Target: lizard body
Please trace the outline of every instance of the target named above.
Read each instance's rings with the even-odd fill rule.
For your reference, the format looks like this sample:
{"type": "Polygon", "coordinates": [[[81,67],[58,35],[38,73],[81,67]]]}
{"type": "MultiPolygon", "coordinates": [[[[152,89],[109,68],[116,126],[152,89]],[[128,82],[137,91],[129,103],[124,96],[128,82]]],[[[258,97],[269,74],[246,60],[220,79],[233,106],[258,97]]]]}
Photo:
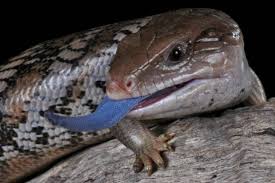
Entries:
{"type": "Polygon", "coordinates": [[[104,141],[114,136],[137,154],[136,161],[134,165],[135,171],[141,171],[143,164],[150,175],[152,171],[152,160],[159,166],[165,166],[158,152],[171,149],[166,142],[173,137],[173,133],[156,137],[144,126],[137,121],[141,120],[170,119],[227,108],[244,101],[251,104],[259,104],[266,100],[263,88],[258,78],[249,66],[246,60],[241,32],[237,24],[227,15],[219,11],[208,9],[184,9],[134,20],[103,26],[64,37],[60,39],[47,41],[27,50],[0,67],[0,109],[1,113],[0,130],[0,182],[14,182],[33,174],[62,157],[83,147],[104,141]],[[124,99],[148,95],[152,95],[136,107],[120,122],[114,127],[93,132],[75,132],[53,125],[43,116],[43,112],[50,110],[58,114],[66,116],[75,116],[84,115],[94,112],[106,94],[113,99],[124,99]]]}

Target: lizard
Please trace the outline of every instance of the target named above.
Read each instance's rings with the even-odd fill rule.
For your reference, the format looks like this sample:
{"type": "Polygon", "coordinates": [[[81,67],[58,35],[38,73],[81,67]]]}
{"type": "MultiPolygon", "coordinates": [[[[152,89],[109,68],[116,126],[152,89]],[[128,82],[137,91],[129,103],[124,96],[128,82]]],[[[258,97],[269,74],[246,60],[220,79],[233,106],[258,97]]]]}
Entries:
{"type": "Polygon", "coordinates": [[[115,137],[134,152],[136,156],[133,168],[136,173],[144,168],[151,176],[154,163],[159,167],[164,167],[165,163],[160,153],[172,149],[169,140],[173,138],[175,134],[164,133],[159,136],[152,133],[146,126],[147,122],[168,119],[175,119],[228,108],[243,102],[250,105],[257,105],[266,101],[264,89],[258,77],[248,64],[245,54],[243,36],[238,24],[228,15],[218,10],[210,9],[180,9],[143,18],[105,25],[80,32],[57,39],[46,41],[33,47],[10,59],[0,67],[0,182],[16,182],[24,180],[35,173],[48,167],[62,157],[77,151],[85,147],[102,142],[115,137]],[[136,106],[120,121],[112,127],[89,132],[75,132],[59,126],[54,125],[42,114],[46,111],[52,111],[56,114],[69,117],[81,116],[93,113],[106,95],[114,100],[128,99],[145,95],[150,95],[136,106]]]}

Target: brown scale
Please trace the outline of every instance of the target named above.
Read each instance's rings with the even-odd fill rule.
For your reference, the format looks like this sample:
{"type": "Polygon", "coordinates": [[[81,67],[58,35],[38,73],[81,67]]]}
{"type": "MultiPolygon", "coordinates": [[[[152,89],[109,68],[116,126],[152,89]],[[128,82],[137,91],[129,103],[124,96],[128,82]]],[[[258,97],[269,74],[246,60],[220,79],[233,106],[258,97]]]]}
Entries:
{"type": "MultiPolygon", "coordinates": [[[[10,98],[14,96],[14,94],[18,92],[19,91],[27,91],[28,87],[32,86],[41,80],[41,74],[40,76],[37,72],[33,71],[33,72],[23,76],[23,77],[17,79],[15,86],[11,89],[7,91],[9,92],[7,94],[10,98]]],[[[23,108],[24,103],[28,101],[23,101],[21,97],[20,100],[14,100],[10,103],[7,105],[9,105],[8,109],[10,110],[8,111],[6,111],[10,117],[10,120],[7,120],[7,123],[15,123],[24,122],[24,119],[25,121],[27,115],[27,111],[24,111],[23,108]]],[[[30,98],[31,100],[31,96],[29,96],[30,98]]]]}
{"type": "MultiPolygon", "coordinates": [[[[23,181],[27,179],[31,176],[41,171],[46,169],[57,160],[76,151],[80,150],[89,145],[95,144],[106,140],[111,138],[111,133],[107,133],[102,135],[98,136],[91,135],[91,137],[85,141],[81,141],[77,140],[72,141],[72,144],[62,148],[49,148],[46,152],[36,153],[31,153],[25,154],[21,156],[20,155],[15,158],[10,159],[12,160],[5,161],[5,163],[0,162],[0,183],[6,183],[4,182],[14,183],[19,181],[23,181]]],[[[83,134],[79,133],[77,136],[79,139],[83,134]]]]}

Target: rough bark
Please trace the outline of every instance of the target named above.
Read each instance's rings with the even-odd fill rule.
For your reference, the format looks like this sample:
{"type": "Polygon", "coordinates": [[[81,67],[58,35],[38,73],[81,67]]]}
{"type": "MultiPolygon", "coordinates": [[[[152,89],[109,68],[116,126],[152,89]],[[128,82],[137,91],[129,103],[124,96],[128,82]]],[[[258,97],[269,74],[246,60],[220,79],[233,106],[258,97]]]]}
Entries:
{"type": "Polygon", "coordinates": [[[100,183],[123,182],[157,183],[196,182],[275,182],[275,98],[264,105],[258,106],[240,108],[235,110],[229,110],[216,117],[195,117],[182,120],[177,120],[164,128],[168,131],[177,133],[173,143],[175,147],[175,152],[167,153],[163,154],[169,161],[167,168],[158,170],[151,176],[148,176],[144,171],[140,173],[136,174],[132,171],[132,164],[134,160],[134,154],[115,139],[99,145],[92,147],[73,156],[61,162],[48,171],[32,180],[31,183],[35,183],[39,182],[46,183],[58,182],[75,183],[83,183],[91,182],[100,183]]]}

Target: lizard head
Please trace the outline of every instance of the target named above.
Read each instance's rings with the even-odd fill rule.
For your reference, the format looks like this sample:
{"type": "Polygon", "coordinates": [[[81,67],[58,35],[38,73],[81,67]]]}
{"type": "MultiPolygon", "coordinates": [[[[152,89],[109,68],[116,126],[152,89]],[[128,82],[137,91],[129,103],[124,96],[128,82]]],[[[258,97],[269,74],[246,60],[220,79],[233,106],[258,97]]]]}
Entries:
{"type": "Polygon", "coordinates": [[[243,40],[241,32],[237,24],[227,15],[219,11],[206,9],[193,9],[191,10],[181,10],[153,16],[151,22],[137,32],[126,37],[119,43],[117,53],[112,63],[107,82],[107,95],[113,99],[123,99],[149,95],[151,96],[139,104],[129,115],[138,117],[145,116],[149,118],[157,118],[186,115],[188,113],[201,112],[215,109],[230,103],[234,103],[234,101],[244,96],[238,93],[247,81],[244,76],[248,67],[245,57],[243,46],[243,40]],[[222,96],[226,92],[230,92],[227,101],[221,101],[216,103],[214,101],[223,100],[222,96]],[[195,105],[200,106],[195,109],[195,105]]]}

